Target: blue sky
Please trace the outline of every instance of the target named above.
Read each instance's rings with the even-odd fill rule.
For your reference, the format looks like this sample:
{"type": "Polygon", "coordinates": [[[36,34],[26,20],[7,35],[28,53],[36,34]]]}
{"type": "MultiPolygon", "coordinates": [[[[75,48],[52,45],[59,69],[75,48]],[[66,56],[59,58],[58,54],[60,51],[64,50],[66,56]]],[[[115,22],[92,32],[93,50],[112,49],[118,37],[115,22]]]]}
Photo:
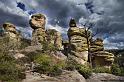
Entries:
{"type": "Polygon", "coordinates": [[[21,30],[23,33],[24,34],[30,35],[32,31],[29,24],[29,20],[31,16],[31,14],[38,13],[42,13],[46,15],[47,19],[46,29],[47,28],[53,28],[59,31],[63,34],[63,37],[66,37],[66,33],[68,29],[68,23],[70,19],[71,18],[75,18],[79,26],[86,23],[88,21],[91,23],[95,24],[93,29],[92,29],[94,33],[98,28],[100,32],[97,36],[97,37],[101,37],[104,39],[104,43],[106,48],[124,48],[124,36],[123,38],[124,32],[124,0],[0,0],[0,25],[2,25],[5,21],[10,22],[16,25],[17,29],[21,30]],[[88,3],[89,1],[90,3],[90,4],[88,3]]]}

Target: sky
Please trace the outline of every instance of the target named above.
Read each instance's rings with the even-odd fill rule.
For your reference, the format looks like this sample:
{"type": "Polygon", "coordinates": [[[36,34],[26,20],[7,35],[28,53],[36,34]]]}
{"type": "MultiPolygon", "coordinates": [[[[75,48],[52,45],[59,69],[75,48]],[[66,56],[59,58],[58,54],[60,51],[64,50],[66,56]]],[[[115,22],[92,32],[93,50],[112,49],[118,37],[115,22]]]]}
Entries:
{"type": "Polygon", "coordinates": [[[0,25],[2,26],[3,23],[8,22],[12,23],[17,26],[17,30],[20,30],[25,37],[31,37],[31,35],[32,29],[31,29],[29,24],[29,20],[32,14],[39,13],[45,14],[46,18],[47,16],[47,21],[46,28],[49,29],[55,29],[62,33],[63,37],[63,38],[67,38],[67,36],[66,34],[69,27],[68,24],[70,19],[73,18],[75,19],[79,27],[83,27],[82,25],[86,24],[87,27],[91,25],[89,24],[93,24],[93,25],[92,29],[93,33],[98,32],[96,36],[94,37],[98,37],[103,38],[106,50],[107,49],[120,49],[124,48],[124,5],[124,0],[0,0],[0,25]]]}

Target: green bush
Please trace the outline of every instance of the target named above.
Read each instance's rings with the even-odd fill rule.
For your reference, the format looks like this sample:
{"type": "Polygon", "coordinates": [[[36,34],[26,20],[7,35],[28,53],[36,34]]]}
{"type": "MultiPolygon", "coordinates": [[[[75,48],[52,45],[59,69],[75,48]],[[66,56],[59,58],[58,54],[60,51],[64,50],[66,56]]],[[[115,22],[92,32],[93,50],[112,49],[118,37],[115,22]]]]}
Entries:
{"type": "Polygon", "coordinates": [[[77,62],[71,58],[68,58],[66,61],[65,69],[71,71],[75,70],[77,67],[77,62]]]}
{"type": "Polygon", "coordinates": [[[77,69],[80,74],[84,76],[85,79],[86,77],[86,79],[90,77],[92,73],[92,69],[90,67],[82,65],[78,65],[78,68],[77,69]]]}
{"type": "Polygon", "coordinates": [[[13,81],[14,82],[18,82],[20,80],[25,78],[25,74],[23,70],[21,68],[17,67],[17,65],[14,61],[13,63],[13,59],[12,61],[6,61],[0,62],[0,80],[8,82],[13,81]]]}
{"type": "Polygon", "coordinates": [[[121,74],[119,75],[124,76],[124,67],[119,68],[121,69],[121,74]]]}
{"type": "Polygon", "coordinates": [[[56,76],[61,74],[62,73],[62,69],[57,65],[53,65],[55,66],[52,66],[50,71],[49,74],[51,76],[56,76]]]}
{"type": "Polygon", "coordinates": [[[111,73],[115,75],[121,75],[121,68],[120,70],[119,65],[115,64],[114,63],[111,67],[111,73]]]}
{"type": "Polygon", "coordinates": [[[98,73],[111,73],[110,69],[109,68],[101,67],[95,67],[93,70],[93,72],[98,73]]]}
{"type": "Polygon", "coordinates": [[[39,65],[34,68],[34,72],[35,71],[41,74],[45,74],[50,76],[54,76],[59,75],[62,73],[62,69],[64,68],[64,63],[60,61],[61,62],[55,63],[52,58],[48,55],[44,54],[42,54],[38,56],[37,57],[35,60],[35,62],[39,64],[39,65]]]}

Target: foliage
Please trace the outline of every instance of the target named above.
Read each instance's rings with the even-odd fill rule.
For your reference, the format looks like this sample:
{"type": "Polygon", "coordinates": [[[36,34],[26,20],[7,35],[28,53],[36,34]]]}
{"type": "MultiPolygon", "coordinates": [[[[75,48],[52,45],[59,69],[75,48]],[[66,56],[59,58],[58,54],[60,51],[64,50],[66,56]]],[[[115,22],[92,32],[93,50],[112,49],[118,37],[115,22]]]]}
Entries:
{"type": "Polygon", "coordinates": [[[65,69],[71,71],[75,70],[77,67],[77,62],[71,58],[69,58],[66,60],[66,64],[65,69]]]}
{"type": "Polygon", "coordinates": [[[9,80],[13,81],[11,80],[16,81],[17,81],[25,78],[25,74],[23,72],[25,71],[23,69],[17,66],[17,64],[16,60],[12,57],[8,55],[2,54],[0,54],[0,80],[5,81],[11,81],[9,80]]]}
{"type": "Polygon", "coordinates": [[[109,68],[101,67],[95,67],[93,70],[93,72],[98,73],[111,73],[110,69],[109,68]]]}
{"type": "Polygon", "coordinates": [[[70,71],[77,70],[78,70],[78,72],[86,78],[90,78],[89,77],[92,73],[92,69],[88,66],[83,65],[79,64],[76,64],[78,63],[74,60],[70,58],[66,61],[66,64],[65,69],[70,71]]]}
{"type": "Polygon", "coordinates": [[[124,67],[121,67],[120,70],[121,70],[121,74],[119,75],[124,76],[124,67]]]}
{"type": "Polygon", "coordinates": [[[4,37],[5,38],[0,38],[0,79],[1,81],[12,82],[18,82],[23,79],[25,78],[25,74],[23,68],[18,64],[13,56],[11,56],[15,53],[10,52],[11,49],[15,49],[14,45],[13,47],[11,43],[9,43],[8,38],[4,37]]]}
{"type": "Polygon", "coordinates": [[[23,49],[31,44],[31,41],[27,39],[23,38],[22,37],[20,42],[22,45],[21,44],[19,48],[22,49],[23,49]]]}
{"type": "Polygon", "coordinates": [[[50,53],[53,51],[53,52],[57,51],[57,47],[55,47],[55,45],[53,43],[45,42],[46,41],[42,42],[43,47],[43,51],[50,53]]]}
{"type": "Polygon", "coordinates": [[[120,70],[119,65],[115,64],[113,64],[111,68],[111,73],[115,75],[121,75],[121,68],[120,70]]]}
{"type": "Polygon", "coordinates": [[[85,77],[83,78],[87,78],[86,79],[90,77],[92,73],[92,69],[90,67],[83,65],[78,65],[78,72],[85,77]]]}
{"type": "Polygon", "coordinates": [[[63,64],[64,65],[62,61],[55,63],[53,59],[54,58],[49,57],[51,56],[46,54],[42,54],[38,56],[37,56],[35,60],[36,64],[37,62],[38,64],[34,69],[34,71],[40,73],[41,74],[45,74],[50,76],[54,76],[59,75],[62,73],[63,64]]]}

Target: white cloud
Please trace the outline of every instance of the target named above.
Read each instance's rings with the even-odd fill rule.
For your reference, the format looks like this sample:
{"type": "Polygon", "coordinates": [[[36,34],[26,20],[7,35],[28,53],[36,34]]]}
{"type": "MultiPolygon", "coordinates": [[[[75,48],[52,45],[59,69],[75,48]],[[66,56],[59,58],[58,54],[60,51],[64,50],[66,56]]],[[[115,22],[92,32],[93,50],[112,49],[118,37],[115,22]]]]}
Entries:
{"type": "Polygon", "coordinates": [[[63,34],[66,34],[68,29],[67,28],[63,28],[57,25],[53,26],[49,24],[47,24],[46,27],[46,29],[54,29],[63,34]]]}

